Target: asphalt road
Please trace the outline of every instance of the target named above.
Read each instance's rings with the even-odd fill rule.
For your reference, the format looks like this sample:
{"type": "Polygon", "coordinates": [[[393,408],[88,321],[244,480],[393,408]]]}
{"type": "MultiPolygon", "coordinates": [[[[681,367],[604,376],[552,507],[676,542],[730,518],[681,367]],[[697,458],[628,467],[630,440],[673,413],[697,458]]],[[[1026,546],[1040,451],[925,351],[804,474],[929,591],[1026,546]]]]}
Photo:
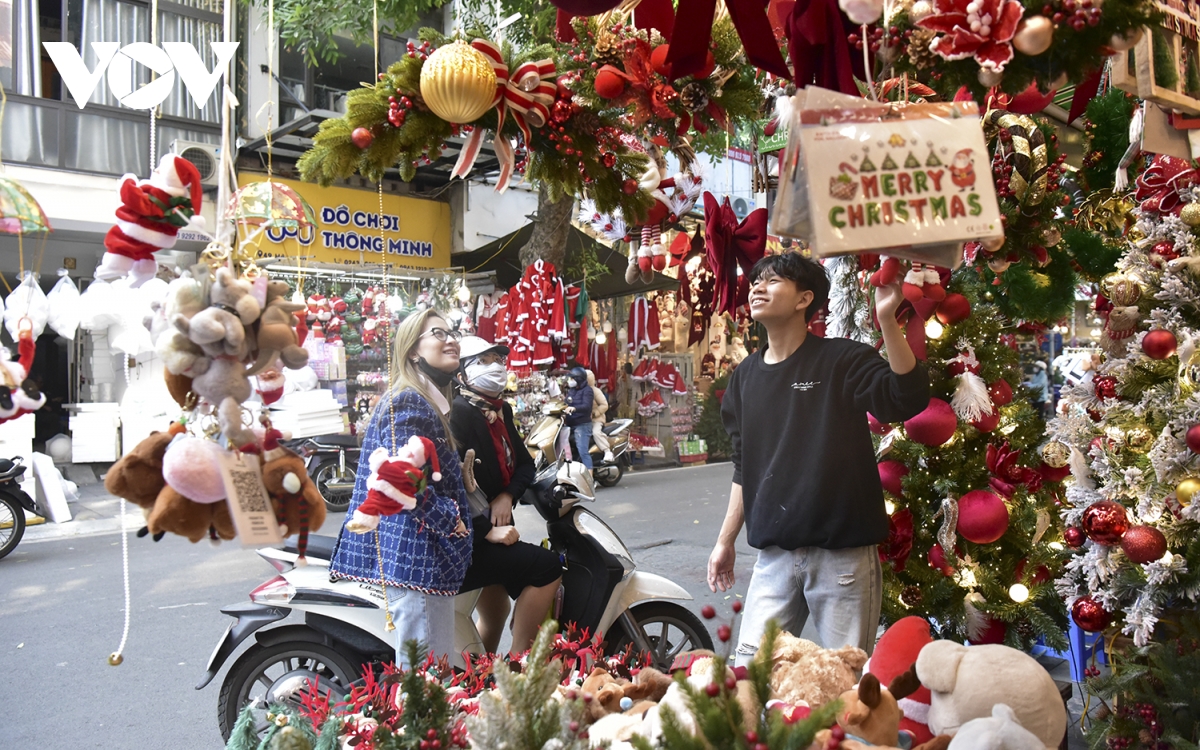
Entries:
{"type": "MultiPolygon", "coordinates": [[[[246,600],[248,592],[275,572],[252,551],[227,543],[215,548],[172,537],[156,544],[130,535],[131,627],[123,665],[113,668],[105,662],[121,638],[123,603],[120,535],[109,533],[88,537],[24,542],[0,564],[0,704],[6,708],[0,731],[5,747],[100,748],[107,750],[164,748],[216,750],[222,746],[216,720],[217,695],[224,671],[202,692],[193,689],[229,619],[218,611],[223,605],[246,600]]],[[[640,568],[673,579],[697,597],[689,606],[695,612],[708,602],[727,615],[732,594],[744,594],[753,565],[753,551],[740,539],[735,592],[711,594],[704,580],[707,557],[724,513],[732,471],[729,463],[710,466],[630,474],[615,488],[602,489],[592,509],[608,522],[630,547],[640,568]]],[[[531,508],[519,508],[517,525],[525,540],[536,541],[544,537],[544,526],[531,508]]],[[[327,533],[338,529],[341,517],[328,520],[327,533]]]]}

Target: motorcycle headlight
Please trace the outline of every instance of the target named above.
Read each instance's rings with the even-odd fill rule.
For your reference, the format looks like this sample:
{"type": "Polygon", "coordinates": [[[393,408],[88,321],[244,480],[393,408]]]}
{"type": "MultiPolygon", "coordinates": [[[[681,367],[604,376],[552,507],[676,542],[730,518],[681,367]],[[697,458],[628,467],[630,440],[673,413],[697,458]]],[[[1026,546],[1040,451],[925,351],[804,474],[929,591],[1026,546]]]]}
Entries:
{"type": "Polygon", "coordinates": [[[619,559],[627,573],[636,568],[630,552],[619,537],[601,519],[589,512],[575,513],[574,523],[576,528],[580,533],[596,539],[604,549],[619,559]]]}
{"type": "Polygon", "coordinates": [[[258,604],[271,605],[279,605],[288,604],[295,595],[296,591],[293,585],[282,576],[276,576],[252,590],[249,595],[251,601],[258,604]]]}

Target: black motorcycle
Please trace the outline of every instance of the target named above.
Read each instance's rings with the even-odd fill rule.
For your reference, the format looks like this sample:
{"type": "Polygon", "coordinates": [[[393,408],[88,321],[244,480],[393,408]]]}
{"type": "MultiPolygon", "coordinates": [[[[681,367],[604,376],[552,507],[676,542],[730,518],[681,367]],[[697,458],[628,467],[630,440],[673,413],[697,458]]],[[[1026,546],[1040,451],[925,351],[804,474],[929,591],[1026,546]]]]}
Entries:
{"type": "Polygon", "coordinates": [[[20,457],[12,460],[0,458],[0,558],[5,557],[15,548],[22,538],[26,527],[25,510],[40,516],[32,498],[19,488],[19,482],[27,467],[20,463],[20,457]]]}
{"type": "Polygon", "coordinates": [[[309,475],[317,486],[329,512],[336,513],[346,512],[350,504],[361,450],[358,437],[354,435],[325,435],[293,442],[293,448],[304,457],[309,475]]]}

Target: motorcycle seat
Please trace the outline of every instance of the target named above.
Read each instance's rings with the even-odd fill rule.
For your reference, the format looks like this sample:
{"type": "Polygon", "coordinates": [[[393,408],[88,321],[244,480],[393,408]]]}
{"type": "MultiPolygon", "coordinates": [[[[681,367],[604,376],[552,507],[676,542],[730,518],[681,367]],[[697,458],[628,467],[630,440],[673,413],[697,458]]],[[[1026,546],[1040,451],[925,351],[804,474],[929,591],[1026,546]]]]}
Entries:
{"type": "MultiPolygon", "coordinates": [[[[332,557],[337,538],[333,536],[315,535],[309,535],[306,557],[329,561],[332,557]]],[[[283,550],[287,552],[298,553],[295,537],[290,537],[284,543],[283,550]]]]}
{"type": "Polygon", "coordinates": [[[4,458],[0,458],[0,481],[6,481],[13,478],[21,476],[25,471],[27,467],[12,460],[4,458]]]}
{"type": "Polygon", "coordinates": [[[622,426],[622,425],[616,422],[612,422],[604,425],[602,429],[603,434],[607,435],[611,435],[617,432],[622,426]]]}
{"type": "Polygon", "coordinates": [[[328,446],[346,447],[355,448],[359,447],[358,435],[339,435],[324,435],[313,438],[313,441],[321,445],[328,446]]]}

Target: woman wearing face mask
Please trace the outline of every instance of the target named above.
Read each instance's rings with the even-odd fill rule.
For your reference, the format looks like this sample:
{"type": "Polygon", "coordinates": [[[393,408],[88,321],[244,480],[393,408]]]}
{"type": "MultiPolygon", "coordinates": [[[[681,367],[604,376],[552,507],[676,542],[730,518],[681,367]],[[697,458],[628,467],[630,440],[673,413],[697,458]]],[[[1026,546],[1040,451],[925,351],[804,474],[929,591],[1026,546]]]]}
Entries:
{"type": "Polygon", "coordinates": [[[476,608],[482,640],[489,654],[496,652],[509,611],[509,598],[516,600],[513,622],[513,653],[528,650],[558,591],[562,573],[558,555],[537,545],[521,542],[512,518],[514,501],[525,493],[535,474],[533,460],[515,426],[511,407],[499,397],[507,384],[506,360],[508,348],[469,336],[462,341],[459,393],[451,409],[451,427],[461,457],[470,449],[475,450],[474,476],[479,489],[467,497],[472,509],[473,555],[461,591],[483,588],[476,608]]]}
{"type": "Polygon", "coordinates": [[[595,397],[586,378],[586,371],[581,367],[573,367],[568,374],[567,409],[566,424],[570,429],[575,458],[586,466],[589,471],[594,467],[589,451],[592,432],[592,410],[595,397]]]}
{"type": "MultiPolygon", "coordinates": [[[[377,533],[355,534],[343,528],[330,563],[330,577],[386,585],[390,609],[396,630],[397,663],[408,669],[405,643],[414,639],[427,645],[436,657],[454,654],[454,596],[459,590],[471,559],[470,509],[463,486],[459,460],[452,441],[449,416],[450,385],[459,366],[459,334],[433,309],[411,315],[396,329],[390,387],[373,410],[361,447],[364,458],[382,445],[393,455],[414,436],[426,437],[435,444],[442,480],[430,482],[412,510],[381,517],[377,533]]],[[[346,517],[349,521],[365,498],[371,470],[366,460],[359,464],[353,496],[346,517]]]]}

